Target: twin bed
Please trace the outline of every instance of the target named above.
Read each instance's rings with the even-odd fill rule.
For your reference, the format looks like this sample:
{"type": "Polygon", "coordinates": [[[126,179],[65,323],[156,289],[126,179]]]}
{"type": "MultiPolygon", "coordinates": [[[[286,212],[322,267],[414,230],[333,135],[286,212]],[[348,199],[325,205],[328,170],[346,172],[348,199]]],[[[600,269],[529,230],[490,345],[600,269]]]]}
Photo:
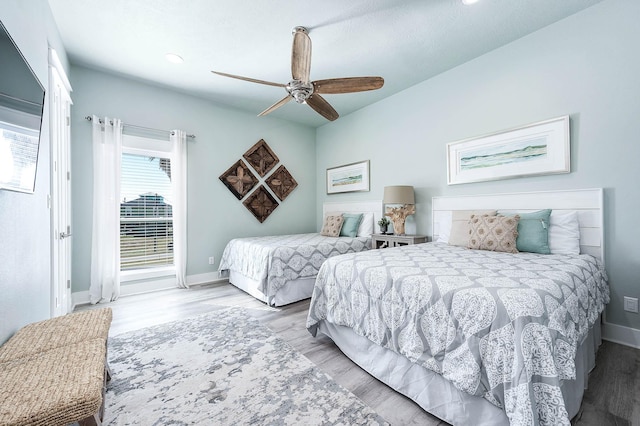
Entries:
{"type": "Polygon", "coordinates": [[[338,255],[369,250],[371,246],[371,235],[374,231],[375,224],[382,216],[382,201],[366,201],[362,202],[327,203],[323,204],[323,217],[333,214],[363,214],[356,237],[328,237],[315,233],[244,238],[232,239],[224,249],[219,268],[220,275],[229,278],[229,282],[254,297],[272,306],[282,306],[301,300],[310,298],[318,271],[326,259],[338,255]]]}
{"type": "MultiPolygon", "coordinates": [[[[319,268],[309,309],[307,327],[314,336],[319,332],[329,336],[346,355],[375,377],[415,401],[425,410],[454,425],[570,425],[570,419],[578,413],[589,373],[595,364],[595,355],[600,342],[600,320],[609,295],[604,263],[602,224],[602,189],[433,198],[433,243],[347,254],[328,258],[319,268]],[[556,252],[565,254],[509,253],[467,249],[437,241],[451,230],[451,223],[456,211],[495,209],[501,214],[527,213],[549,208],[558,217],[571,217],[575,224],[575,243],[555,240],[556,252]]],[[[556,219],[555,228],[563,224],[556,219]]]]}

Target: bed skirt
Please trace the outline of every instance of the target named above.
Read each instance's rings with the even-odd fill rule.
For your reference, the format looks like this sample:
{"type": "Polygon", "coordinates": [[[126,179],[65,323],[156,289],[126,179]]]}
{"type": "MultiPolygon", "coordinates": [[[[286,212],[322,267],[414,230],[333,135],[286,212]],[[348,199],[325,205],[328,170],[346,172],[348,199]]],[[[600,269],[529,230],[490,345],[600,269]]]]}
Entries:
{"type": "MultiPolygon", "coordinates": [[[[482,398],[462,392],[437,373],[411,362],[405,357],[380,346],[357,334],[347,327],[332,324],[322,320],[318,325],[318,330],[332,339],[345,355],[370,374],[397,391],[413,400],[426,411],[443,420],[455,425],[484,425],[488,426],[509,425],[509,421],[504,411],[482,398]]],[[[566,409],[571,419],[579,412],[583,395],[588,383],[588,374],[595,366],[596,352],[601,343],[601,332],[600,321],[596,321],[587,336],[578,348],[575,361],[576,369],[576,380],[565,380],[561,386],[566,409]]]]}
{"type": "Polygon", "coordinates": [[[271,306],[282,306],[302,300],[310,298],[313,292],[313,288],[315,283],[316,277],[307,277],[289,281],[273,295],[266,295],[260,290],[261,284],[260,282],[245,276],[239,272],[231,270],[229,273],[229,282],[233,285],[254,297],[266,303],[271,306]]]}

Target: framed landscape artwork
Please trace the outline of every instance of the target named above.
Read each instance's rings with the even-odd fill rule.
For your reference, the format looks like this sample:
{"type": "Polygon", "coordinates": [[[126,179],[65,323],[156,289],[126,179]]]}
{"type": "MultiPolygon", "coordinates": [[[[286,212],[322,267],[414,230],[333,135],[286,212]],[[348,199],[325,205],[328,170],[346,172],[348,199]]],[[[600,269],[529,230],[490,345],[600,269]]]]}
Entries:
{"type": "Polygon", "coordinates": [[[327,194],[360,191],[369,191],[369,160],[358,162],[327,169],[327,194]]]}
{"type": "Polygon", "coordinates": [[[570,138],[569,115],[556,118],[524,126],[479,137],[467,139],[447,144],[448,180],[449,185],[537,175],[570,173],[570,138]]]}

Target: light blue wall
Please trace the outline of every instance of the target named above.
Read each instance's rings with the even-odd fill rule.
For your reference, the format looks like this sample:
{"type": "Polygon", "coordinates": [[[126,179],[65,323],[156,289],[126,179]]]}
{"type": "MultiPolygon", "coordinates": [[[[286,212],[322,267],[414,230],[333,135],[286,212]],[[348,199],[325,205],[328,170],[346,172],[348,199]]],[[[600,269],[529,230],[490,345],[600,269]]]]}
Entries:
{"type": "Polygon", "coordinates": [[[92,191],[92,172],[91,125],[83,117],[93,114],[121,118],[123,122],[158,129],[182,129],[198,137],[188,142],[188,255],[187,276],[215,272],[224,247],[230,239],[244,236],[312,232],[315,228],[315,129],[268,117],[259,118],[252,114],[214,105],[208,101],[159,87],[81,67],[73,66],[70,78],[74,89],[72,113],[72,183],[74,244],[73,248],[72,289],[75,293],[89,288],[90,272],[92,191]],[[298,182],[298,186],[262,225],[231,193],[218,178],[223,173],[260,139],[264,139],[298,182]],[[217,265],[208,265],[209,256],[215,256],[217,265]]]}
{"type": "MultiPolygon", "coordinates": [[[[46,203],[50,189],[49,101],[47,96],[45,104],[38,159],[35,194],[27,194],[0,190],[0,345],[19,328],[27,323],[51,317],[50,213],[46,203]]],[[[44,87],[48,89],[48,45],[55,47],[66,65],[66,57],[47,2],[43,0],[3,0],[0,4],[0,19],[3,23],[44,87]]]]}
{"type": "Polygon", "coordinates": [[[411,184],[416,189],[417,212],[406,232],[431,233],[430,200],[431,196],[601,187],[605,188],[605,240],[607,269],[610,277],[612,300],[607,311],[607,322],[640,329],[640,315],[623,312],[622,295],[640,297],[640,256],[637,251],[640,232],[635,215],[640,209],[640,168],[637,163],[640,156],[640,56],[637,52],[640,41],[640,2],[633,0],[607,0],[575,15],[355,113],[319,128],[317,132],[317,224],[320,220],[322,201],[344,198],[381,199],[384,185],[411,184]],[[572,174],[525,178],[486,183],[446,186],[446,143],[567,114],[571,116],[572,174]],[[371,193],[325,195],[325,168],[366,159],[371,159],[371,193]]]}

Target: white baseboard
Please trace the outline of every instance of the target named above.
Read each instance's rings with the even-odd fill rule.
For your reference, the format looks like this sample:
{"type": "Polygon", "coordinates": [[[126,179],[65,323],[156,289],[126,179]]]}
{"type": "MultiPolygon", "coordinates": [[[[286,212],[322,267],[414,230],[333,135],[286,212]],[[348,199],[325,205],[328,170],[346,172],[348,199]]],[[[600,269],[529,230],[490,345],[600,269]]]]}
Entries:
{"type": "Polygon", "coordinates": [[[602,335],[602,339],[612,342],[640,349],[640,330],[632,328],[609,323],[605,321],[603,324],[602,335]]]}
{"type": "Polygon", "coordinates": [[[200,285],[225,281],[228,279],[224,278],[219,278],[218,272],[210,272],[206,273],[191,275],[187,275],[187,285],[191,286],[192,285],[200,285]]]}
{"type": "MultiPolygon", "coordinates": [[[[120,290],[120,296],[125,296],[175,288],[177,287],[176,281],[175,277],[171,277],[145,282],[125,285],[121,285],[120,290]]],[[[187,286],[209,284],[227,281],[227,278],[219,278],[217,272],[210,272],[201,274],[187,275],[187,286]]],[[[71,298],[72,304],[70,312],[73,312],[76,306],[90,303],[89,290],[71,293],[71,298]]]]}

